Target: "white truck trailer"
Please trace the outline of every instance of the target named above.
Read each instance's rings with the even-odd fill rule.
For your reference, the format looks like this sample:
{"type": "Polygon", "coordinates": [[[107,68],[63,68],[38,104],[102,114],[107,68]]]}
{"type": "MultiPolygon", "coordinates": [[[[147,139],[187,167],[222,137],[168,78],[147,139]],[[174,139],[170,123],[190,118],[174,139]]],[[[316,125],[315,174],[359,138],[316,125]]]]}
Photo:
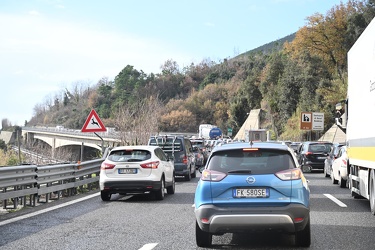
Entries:
{"type": "Polygon", "coordinates": [[[375,111],[375,17],[348,52],[348,87],[346,107],[346,111],[341,124],[346,130],[346,138],[348,157],[347,166],[349,186],[353,197],[364,197],[370,201],[371,213],[375,215],[375,111]]]}

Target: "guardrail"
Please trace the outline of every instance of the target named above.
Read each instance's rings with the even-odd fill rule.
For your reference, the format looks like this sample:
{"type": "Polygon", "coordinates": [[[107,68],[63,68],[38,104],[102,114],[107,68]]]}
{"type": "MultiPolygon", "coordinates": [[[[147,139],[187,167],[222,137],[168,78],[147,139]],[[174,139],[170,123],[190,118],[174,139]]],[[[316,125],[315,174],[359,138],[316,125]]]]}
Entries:
{"type": "Polygon", "coordinates": [[[52,195],[55,194],[55,199],[59,199],[63,192],[69,196],[75,195],[78,188],[86,187],[90,190],[98,187],[100,168],[101,164],[107,156],[109,149],[107,148],[102,157],[102,158],[78,163],[62,164],[41,166],[33,165],[26,165],[7,167],[0,167],[0,199],[4,209],[15,209],[20,205],[25,205],[35,206],[37,202],[42,203],[48,202],[52,195]],[[11,207],[8,206],[9,198],[14,205],[11,207]],[[44,201],[40,200],[42,195],[45,195],[44,201]]]}

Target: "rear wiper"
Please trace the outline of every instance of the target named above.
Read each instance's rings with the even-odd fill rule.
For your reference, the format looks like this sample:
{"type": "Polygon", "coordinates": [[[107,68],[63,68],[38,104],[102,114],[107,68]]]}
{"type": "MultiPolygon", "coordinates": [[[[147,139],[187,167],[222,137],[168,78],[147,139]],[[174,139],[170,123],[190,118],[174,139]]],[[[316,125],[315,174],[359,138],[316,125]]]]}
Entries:
{"type": "Polygon", "coordinates": [[[242,169],[238,170],[231,170],[226,173],[246,173],[251,174],[252,171],[248,169],[242,169]]]}

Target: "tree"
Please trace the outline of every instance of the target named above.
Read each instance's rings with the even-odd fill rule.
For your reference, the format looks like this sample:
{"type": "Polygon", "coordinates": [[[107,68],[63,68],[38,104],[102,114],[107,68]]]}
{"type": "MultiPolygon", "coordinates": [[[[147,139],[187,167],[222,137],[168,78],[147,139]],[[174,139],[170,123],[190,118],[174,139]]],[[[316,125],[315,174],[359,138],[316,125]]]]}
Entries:
{"type": "Polygon", "coordinates": [[[346,5],[342,3],[331,8],[325,16],[319,13],[307,17],[307,24],[299,30],[297,31],[295,39],[291,43],[287,43],[285,47],[287,52],[294,56],[307,52],[313,56],[317,56],[322,59],[322,62],[326,64],[332,74],[338,74],[339,77],[342,78],[347,66],[346,56],[348,49],[354,41],[347,42],[348,18],[353,15],[362,8],[362,1],[349,0],[346,5]]]}

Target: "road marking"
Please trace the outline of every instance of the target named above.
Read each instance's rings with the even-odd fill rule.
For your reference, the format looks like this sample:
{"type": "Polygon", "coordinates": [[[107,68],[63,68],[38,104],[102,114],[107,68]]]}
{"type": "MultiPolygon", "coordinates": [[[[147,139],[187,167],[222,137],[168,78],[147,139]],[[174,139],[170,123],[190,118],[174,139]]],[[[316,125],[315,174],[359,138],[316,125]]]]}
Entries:
{"type": "Polygon", "coordinates": [[[99,195],[101,194],[99,192],[85,197],[84,197],[74,200],[58,205],[48,208],[35,212],[7,220],[3,221],[0,221],[0,226],[15,222],[21,220],[35,216],[41,214],[58,209],[63,207],[77,203],[85,200],[90,199],[99,195]]]}
{"type": "Polygon", "coordinates": [[[330,199],[334,202],[341,207],[346,207],[348,206],[333,196],[329,194],[324,194],[326,197],[330,199]]]}
{"type": "Polygon", "coordinates": [[[151,250],[157,246],[159,244],[157,243],[148,243],[150,244],[146,244],[141,248],[138,250],[151,250]]]}

